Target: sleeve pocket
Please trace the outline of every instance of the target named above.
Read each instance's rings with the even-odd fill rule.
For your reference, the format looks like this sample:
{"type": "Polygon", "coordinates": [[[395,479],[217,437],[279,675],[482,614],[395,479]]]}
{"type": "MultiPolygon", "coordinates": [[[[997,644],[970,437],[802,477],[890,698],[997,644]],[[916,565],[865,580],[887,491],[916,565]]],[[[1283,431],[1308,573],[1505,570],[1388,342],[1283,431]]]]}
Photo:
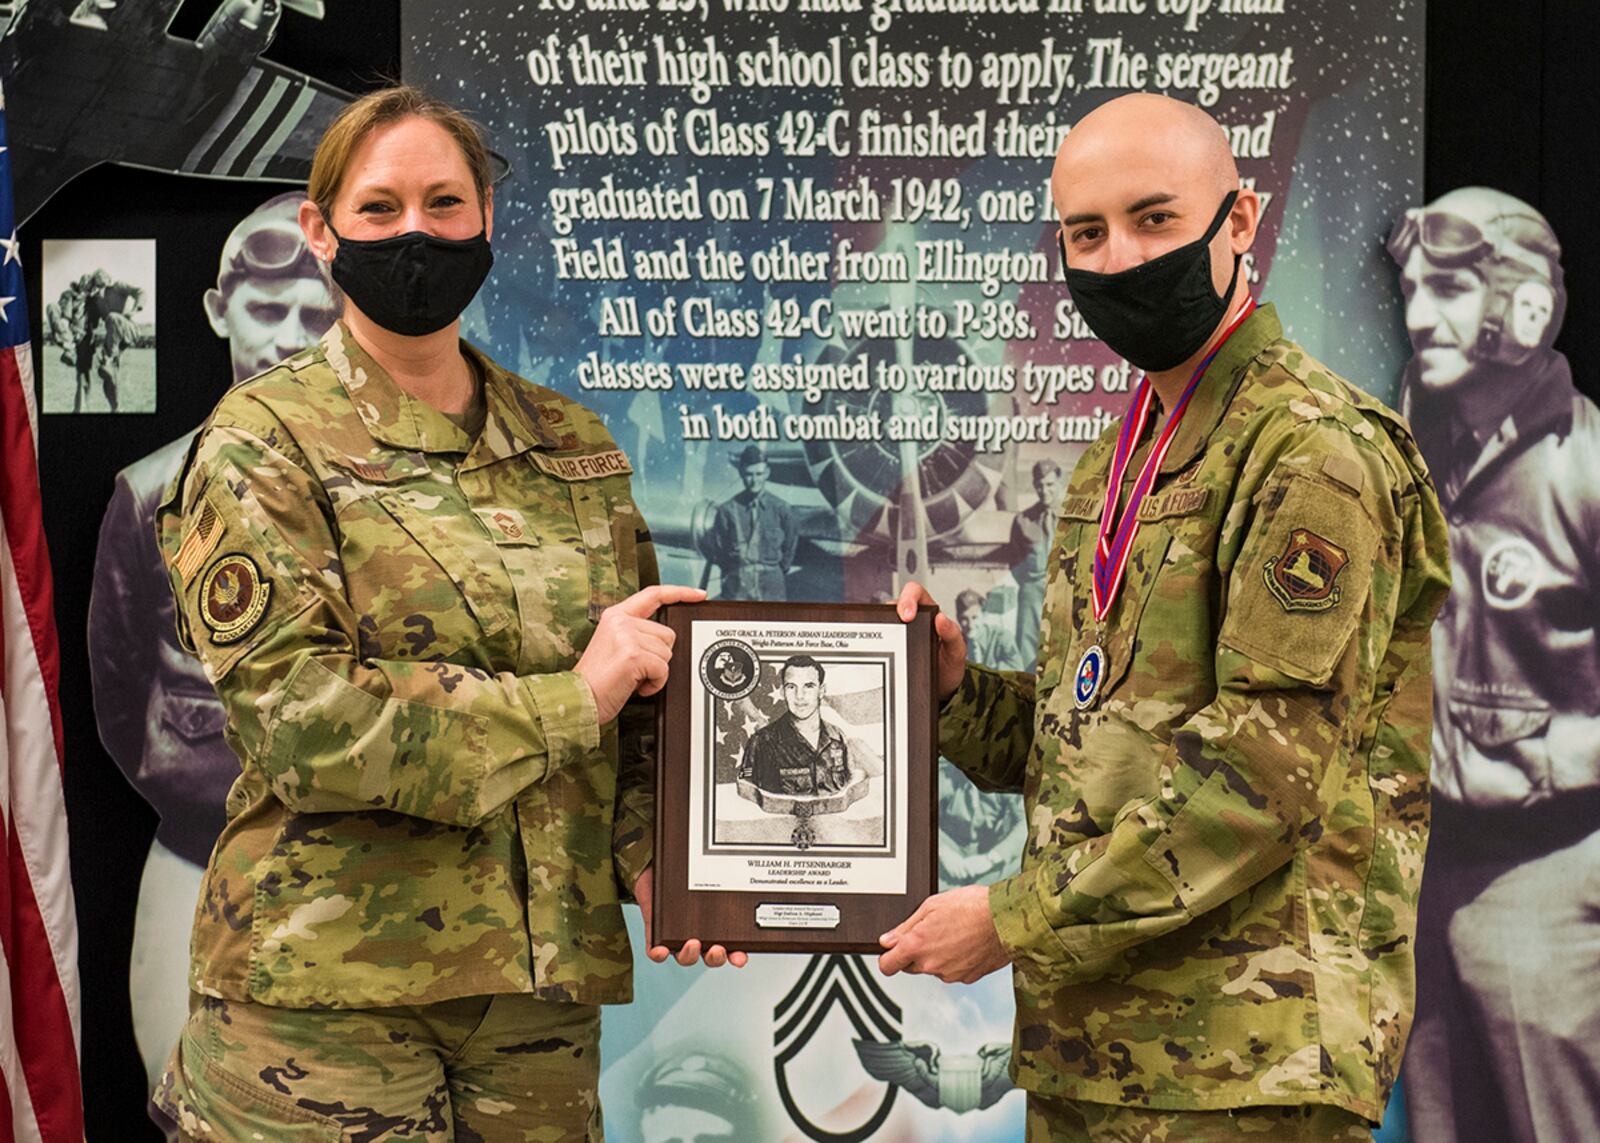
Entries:
{"type": "Polygon", "coordinates": [[[1217,901],[1258,882],[1287,860],[1294,852],[1282,820],[1266,812],[1253,812],[1230,784],[1224,768],[1210,774],[1173,817],[1161,838],[1145,852],[1145,861],[1167,879],[1185,909],[1194,916],[1206,911],[1217,901]]]}
{"type": "Polygon", "coordinates": [[[1227,610],[1219,642],[1287,676],[1314,686],[1327,684],[1367,605],[1378,536],[1365,506],[1337,484],[1299,474],[1267,492],[1257,521],[1230,576],[1227,610]]]}

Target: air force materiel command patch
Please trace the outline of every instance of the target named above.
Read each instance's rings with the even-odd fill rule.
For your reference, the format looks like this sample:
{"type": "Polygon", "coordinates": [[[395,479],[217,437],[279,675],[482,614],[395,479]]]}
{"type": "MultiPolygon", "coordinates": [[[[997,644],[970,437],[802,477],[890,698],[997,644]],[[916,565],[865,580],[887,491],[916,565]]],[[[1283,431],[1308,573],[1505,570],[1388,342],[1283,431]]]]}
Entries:
{"type": "Polygon", "coordinates": [[[235,552],[222,555],[208,569],[200,586],[200,614],[209,631],[212,642],[219,645],[233,644],[243,638],[258,624],[265,614],[270,600],[272,585],[263,579],[255,562],[249,556],[235,552]]]}
{"type": "Polygon", "coordinates": [[[1264,571],[1265,584],[1286,611],[1325,611],[1335,606],[1340,600],[1340,591],[1336,584],[1337,578],[1350,559],[1343,549],[1313,532],[1295,528],[1281,554],[1265,562],[1264,571]]]}

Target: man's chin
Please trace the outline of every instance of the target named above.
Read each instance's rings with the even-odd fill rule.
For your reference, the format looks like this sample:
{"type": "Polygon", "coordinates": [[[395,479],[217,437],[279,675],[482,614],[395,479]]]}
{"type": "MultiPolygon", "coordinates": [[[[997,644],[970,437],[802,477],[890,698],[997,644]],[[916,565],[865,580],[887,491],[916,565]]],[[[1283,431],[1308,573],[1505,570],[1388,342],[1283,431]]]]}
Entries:
{"type": "Polygon", "coordinates": [[[1431,392],[1443,392],[1453,389],[1470,376],[1474,369],[1472,363],[1452,354],[1449,360],[1430,365],[1426,350],[1420,359],[1416,377],[1423,388],[1431,392]]]}

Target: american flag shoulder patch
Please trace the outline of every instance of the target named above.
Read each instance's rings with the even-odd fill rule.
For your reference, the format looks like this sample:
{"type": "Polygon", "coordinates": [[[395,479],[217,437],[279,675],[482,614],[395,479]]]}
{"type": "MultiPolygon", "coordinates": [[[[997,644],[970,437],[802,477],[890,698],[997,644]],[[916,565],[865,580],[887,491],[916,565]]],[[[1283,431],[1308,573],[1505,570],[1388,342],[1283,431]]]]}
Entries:
{"type": "Polygon", "coordinates": [[[220,543],[225,528],[217,512],[209,501],[205,501],[198,519],[183,538],[173,564],[183,580],[187,583],[220,543]]]}

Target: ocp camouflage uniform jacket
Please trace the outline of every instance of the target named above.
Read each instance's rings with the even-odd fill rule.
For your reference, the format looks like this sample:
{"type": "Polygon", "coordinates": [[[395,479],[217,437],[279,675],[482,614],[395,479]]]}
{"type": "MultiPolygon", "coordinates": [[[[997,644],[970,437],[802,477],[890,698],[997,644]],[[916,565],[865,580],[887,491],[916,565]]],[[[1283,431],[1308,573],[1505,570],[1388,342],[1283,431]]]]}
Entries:
{"type": "MultiPolygon", "coordinates": [[[[1013,1067],[1019,1087],[1077,1100],[1181,1110],[1327,1102],[1376,1120],[1397,1072],[1413,1006],[1415,912],[1428,820],[1431,622],[1448,589],[1446,531],[1435,494],[1405,422],[1284,340],[1271,307],[1261,308],[1240,327],[1207,370],[1147,501],[1120,597],[1097,636],[1090,599],[1091,563],[1117,425],[1081,456],[1060,511],[1050,561],[1039,678],[970,667],[941,719],[941,749],[984,788],[1024,790],[1029,829],[1021,873],[990,888],[991,913],[1014,964],[1018,1012],[1013,1067]],[[1110,659],[1097,705],[1079,712],[1072,685],[1081,654],[1098,640],[1110,659]]],[[[1129,485],[1151,447],[1152,429],[1131,458],[1129,485]]]]}
{"type": "Polygon", "coordinates": [[[517,378],[464,344],[484,383],[487,421],[475,442],[437,410],[400,390],[338,323],[318,345],[230,391],[218,406],[156,519],[177,601],[180,633],[197,651],[228,712],[226,736],[243,763],[197,904],[190,985],[205,994],[293,1007],[422,1004],[473,994],[526,992],[592,1004],[630,999],[630,950],[618,898],[651,859],[652,785],[637,709],[602,727],[588,685],[572,670],[603,609],[657,578],[652,544],[631,498],[628,463],[597,418],[579,404],[517,378]]]}

